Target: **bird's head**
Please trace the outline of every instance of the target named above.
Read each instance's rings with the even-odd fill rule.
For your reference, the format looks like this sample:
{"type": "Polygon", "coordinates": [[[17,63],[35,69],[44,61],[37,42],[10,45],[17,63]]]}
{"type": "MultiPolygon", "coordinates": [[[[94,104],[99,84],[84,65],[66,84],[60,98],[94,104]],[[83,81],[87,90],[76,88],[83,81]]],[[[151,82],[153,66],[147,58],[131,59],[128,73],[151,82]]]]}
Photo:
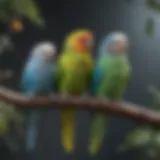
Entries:
{"type": "Polygon", "coordinates": [[[31,53],[31,57],[36,59],[39,60],[46,61],[50,62],[54,60],[57,52],[57,49],[54,43],[50,42],[40,42],[42,43],[38,43],[37,46],[36,44],[31,53]]]}
{"type": "Polygon", "coordinates": [[[109,34],[102,43],[101,48],[100,46],[101,50],[101,53],[106,54],[116,55],[120,55],[126,53],[128,49],[128,38],[124,33],[120,32],[114,32],[110,34],[109,34]]]}
{"type": "Polygon", "coordinates": [[[70,33],[67,37],[65,43],[66,41],[65,46],[65,47],[69,48],[77,53],[85,54],[86,53],[90,53],[92,51],[93,45],[93,35],[91,31],[87,30],[83,29],[85,30],[76,30],[70,33]]]}

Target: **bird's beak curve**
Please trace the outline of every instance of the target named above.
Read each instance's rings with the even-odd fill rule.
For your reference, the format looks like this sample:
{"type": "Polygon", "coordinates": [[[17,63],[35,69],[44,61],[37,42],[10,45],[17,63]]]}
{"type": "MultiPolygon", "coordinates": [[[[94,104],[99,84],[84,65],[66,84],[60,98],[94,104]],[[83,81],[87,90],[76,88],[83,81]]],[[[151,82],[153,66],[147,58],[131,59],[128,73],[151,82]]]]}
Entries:
{"type": "Polygon", "coordinates": [[[88,39],[84,39],[82,43],[83,49],[86,50],[92,50],[93,46],[93,42],[89,37],[88,39]]]}
{"type": "Polygon", "coordinates": [[[86,46],[86,48],[91,49],[93,48],[93,41],[89,39],[90,40],[87,40],[85,44],[86,46]]]}

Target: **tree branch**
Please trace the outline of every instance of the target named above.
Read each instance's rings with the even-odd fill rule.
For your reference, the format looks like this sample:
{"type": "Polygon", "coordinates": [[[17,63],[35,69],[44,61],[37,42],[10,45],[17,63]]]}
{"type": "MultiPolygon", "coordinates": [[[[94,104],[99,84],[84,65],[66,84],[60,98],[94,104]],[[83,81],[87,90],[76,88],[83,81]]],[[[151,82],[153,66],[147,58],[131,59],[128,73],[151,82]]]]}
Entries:
{"type": "Polygon", "coordinates": [[[44,108],[46,107],[54,109],[62,109],[66,108],[81,109],[92,111],[96,111],[101,112],[105,114],[109,114],[109,115],[122,117],[134,120],[139,122],[144,123],[155,125],[160,125],[160,112],[153,111],[146,108],[142,106],[140,106],[130,103],[124,102],[120,102],[122,101],[116,102],[110,101],[106,99],[100,99],[88,97],[81,97],[66,96],[66,97],[59,95],[52,95],[52,97],[44,97],[40,96],[32,97],[28,97],[24,96],[19,93],[3,88],[0,88],[0,100],[2,100],[6,102],[11,103],[17,106],[17,107],[26,108],[36,108],[38,109],[42,107],[44,108]]]}

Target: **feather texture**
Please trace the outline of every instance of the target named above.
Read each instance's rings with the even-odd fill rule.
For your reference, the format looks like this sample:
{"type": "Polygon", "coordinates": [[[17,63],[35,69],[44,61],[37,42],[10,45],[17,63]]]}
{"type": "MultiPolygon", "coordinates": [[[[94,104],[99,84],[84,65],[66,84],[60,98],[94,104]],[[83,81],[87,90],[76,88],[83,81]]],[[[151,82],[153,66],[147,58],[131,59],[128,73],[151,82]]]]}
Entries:
{"type": "MultiPolygon", "coordinates": [[[[53,66],[52,61],[46,61],[45,58],[46,45],[49,45],[50,47],[49,51],[53,53],[51,54],[55,54],[54,51],[54,50],[51,44],[42,43],[42,44],[36,46],[31,53],[31,55],[28,60],[25,66],[22,76],[21,84],[21,88],[23,93],[28,96],[45,95],[51,93],[52,89],[53,70],[53,66]]],[[[27,151],[31,151],[35,148],[38,131],[38,122],[40,118],[40,112],[38,111],[29,111],[28,116],[28,127],[26,137],[26,147],[27,151]]]]}
{"type": "MultiPolygon", "coordinates": [[[[117,38],[114,37],[120,37],[120,33],[118,36],[115,33],[110,35],[101,43],[99,50],[100,51],[99,56],[96,63],[90,88],[92,95],[99,97],[106,97],[113,100],[120,100],[123,95],[125,91],[127,86],[130,73],[130,65],[126,54],[114,55],[110,54],[107,50],[107,48],[111,41],[113,41],[117,38]]],[[[92,113],[92,118],[90,134],[89,141],[89,148],[88,146],[89,152],[93,155],[95,155],[99,150],[103,141],[104,135],[105,135],[105,131],[109,121],[109,118],[102,114],[98,113],[92,113]]]]}
{"type": "MultiPolygon", "coordinates": [[[[70,34],[67,38],[65,42],[65,46],[63,51],[59,57],[57,63],[56,86],[58,86],[58,92],[62,94],[81,95],[87,90],[92,70],[93,64],[93,62],[92,57],[90,53],[83,53],[79,52],[79,53],[72,48],[72,42],[75,41],[77,36],[84,33],[88,33],[88,31],[83,31],[79,30],[70,34]]],[[[68,110],[66,105],[66,110],[63,110],[61,116],[62,131],[61,133],[62,139],[61,137],[63,147],[67,153],[71,153],[74,150],[75,146],[75,110],[68,110]]]]}

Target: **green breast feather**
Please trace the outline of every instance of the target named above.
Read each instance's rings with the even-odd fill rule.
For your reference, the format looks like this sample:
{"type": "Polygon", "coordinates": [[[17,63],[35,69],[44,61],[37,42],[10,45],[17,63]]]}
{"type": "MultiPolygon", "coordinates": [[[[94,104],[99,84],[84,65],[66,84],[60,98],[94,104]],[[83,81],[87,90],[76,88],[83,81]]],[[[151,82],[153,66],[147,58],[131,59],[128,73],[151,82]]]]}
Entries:
{"type": "Polygon", "coordinates": [[[108,58],[104,58],[100,60],[101,66],[103,70],[103,76],[101,80],[101,82],[98,88],[98,95],[103,96],[105,96],[111,99],[120,99],[123,95],[126,89],[128,82],[130,74],[130,69],[131,69],[129,64],[128,59],[126,56],[116,57],[118,58],[108,56],[108,58]]]}
{"type": "Polygon", "coordinates": [[[58,91],[62,93],[79,94],[80,94],[86,91],[88,85],[92,70],[93,65],[92,58],[88,53],[88,55],[74,54],[62,54],[58,61],[57,67],[57,73],[58,77],[57,81],[58,85],[58,91]]]}

